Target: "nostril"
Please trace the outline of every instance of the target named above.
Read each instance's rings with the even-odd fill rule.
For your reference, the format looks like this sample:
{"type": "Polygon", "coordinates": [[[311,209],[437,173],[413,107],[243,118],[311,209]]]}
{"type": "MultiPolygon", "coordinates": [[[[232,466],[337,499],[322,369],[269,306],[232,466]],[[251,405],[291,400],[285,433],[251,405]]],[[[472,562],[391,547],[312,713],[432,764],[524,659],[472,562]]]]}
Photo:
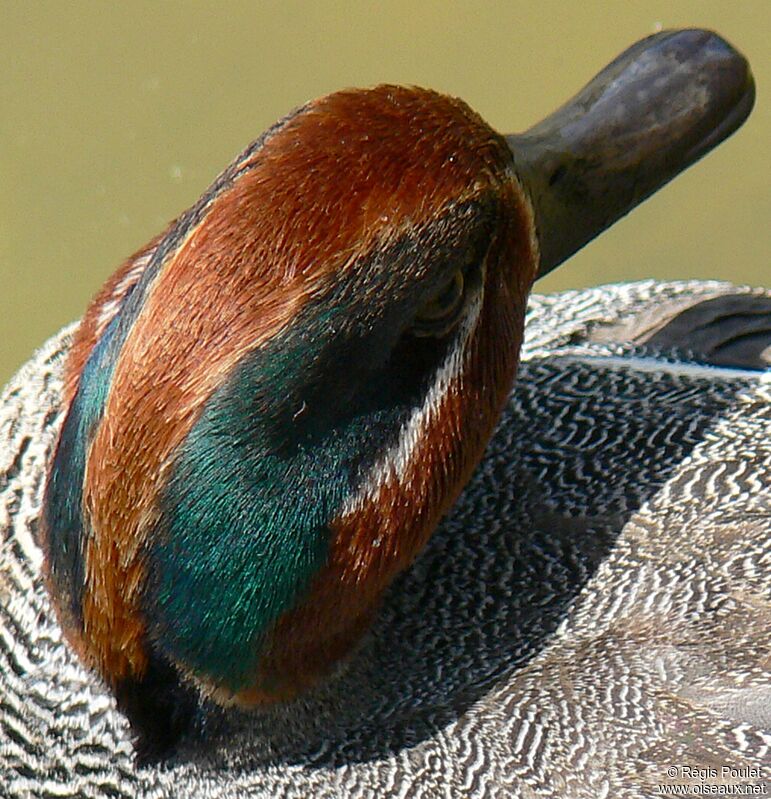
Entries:
{"type": "Polygon", "coordinates": [[[562,164],[555,169],[552,173],[547,184],[552,187],[562,179],[566,173],[566,168],[564,164],[562,164]]]}

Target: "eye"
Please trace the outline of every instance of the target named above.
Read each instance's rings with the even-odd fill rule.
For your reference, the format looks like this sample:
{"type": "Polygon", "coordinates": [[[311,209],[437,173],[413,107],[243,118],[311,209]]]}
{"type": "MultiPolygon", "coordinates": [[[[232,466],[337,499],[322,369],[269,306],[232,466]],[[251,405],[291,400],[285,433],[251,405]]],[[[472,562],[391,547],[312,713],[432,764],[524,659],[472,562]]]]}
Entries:
{"type": "Polygon", "coordinates": [[[457,269],[430,300],[421,307],[416,316],[411,331],[415,336],[431,336],[440,337],[449,332],[459,319],[464,305],[466,285],[465,275],[463,269],[457,269]]]}

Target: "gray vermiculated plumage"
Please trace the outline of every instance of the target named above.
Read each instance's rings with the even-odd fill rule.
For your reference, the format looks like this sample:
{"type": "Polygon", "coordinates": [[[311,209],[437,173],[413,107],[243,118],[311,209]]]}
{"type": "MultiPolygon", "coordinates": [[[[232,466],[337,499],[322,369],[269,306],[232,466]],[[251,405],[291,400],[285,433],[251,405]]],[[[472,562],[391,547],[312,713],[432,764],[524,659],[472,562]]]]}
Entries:
{"type": "MultiPolygon", "coordinates": [[[[509,406],[474,477],[413,568],[395,583],[371,633],[346,669],[332,682],[291,705],[248,714],[201,707],[198,737],[186,740],[177,759],[162,767],[135,770],[126,722],[114,709],[113,700],[62,643],[39,577],[41,557],[33,541],[44,470],[55,437],[62,360],[72,329],[53,337],[5,389],[0,414],[0,796],[310,797],[656,797],[658,784],[688,782],[665,774],[669,767],[713,768],[762,766],[771,760],[771,384],[768,372],[714,369],[634,343],[634,322],[659,307],[686,307],[719,297],[769,298],[769,293],[712,283],[641,283],[532,298],[522,366],[509,406]]],[[[683,337],[673,334],[664,343],[684,348],[683,337]]]]}

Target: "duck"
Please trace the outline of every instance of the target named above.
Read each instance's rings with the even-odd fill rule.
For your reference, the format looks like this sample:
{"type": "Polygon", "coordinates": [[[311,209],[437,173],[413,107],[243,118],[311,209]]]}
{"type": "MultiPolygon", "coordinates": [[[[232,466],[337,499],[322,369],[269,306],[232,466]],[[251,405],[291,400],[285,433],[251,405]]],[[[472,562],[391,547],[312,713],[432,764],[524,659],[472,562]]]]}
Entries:
{"type": "Polygon", "coordinates": [[[5,697],[0,750],[9,797],[37,788],[132,795],[644,796],[676,780],[760,780],[769,745],[768,495],[770,292],[712,283],[641,283],[527,299],[533,283],[737,129],[752,109],[754,91],[747,61],[715,33],[679,30],[648,37],[619,56],[574,99],[523,135],[499,136],[462,102],[410,86],[339,92],[298,109],[243,152],[191,209],[117,270],[79,322],[51,340],[5,391],[2,404],[4,528],[1,656],[5,697]]]}

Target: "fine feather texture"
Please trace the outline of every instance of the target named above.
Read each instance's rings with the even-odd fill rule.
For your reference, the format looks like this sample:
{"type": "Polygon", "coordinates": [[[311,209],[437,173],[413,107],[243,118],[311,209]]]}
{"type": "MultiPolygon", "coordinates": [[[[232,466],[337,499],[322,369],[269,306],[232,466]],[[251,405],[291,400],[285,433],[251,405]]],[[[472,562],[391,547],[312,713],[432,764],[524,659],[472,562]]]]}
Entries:
{"type": "MultiPolygon", "coordinates": [[[[633,322],[656,308],[675,303],[684,308],[719,296],[771,296],[718,283],[657,284],[650,282],[532,298],[519,382],[483,460],[463,494],[414,567],[392,589],[371,633],[340,677],[299,702],[251,714],[200,707],[196,735],[186,740],[178,758],[163,768],[136,769],[123,720],[107,692],[62,642],[40,579],[40,554],[34,542],[43,476],[58,425],[62,359],[72,337],[67,332],[51,341],[5,390],[0,411],[0,526],[4,531],[0,562],[0,793],[4,796],[136,797],[337,796],[634,798],[658,796],[670,767],[763,769],[771,751],[769,724],[771,599],[767,577],[771,563],[771,386],[766,372],[691,364],[680,354],[622,344],[629,336],[592,342],[598,331],[633,322]]],[[[683,338],[668,344],[688,350],[683,338]]]]}

